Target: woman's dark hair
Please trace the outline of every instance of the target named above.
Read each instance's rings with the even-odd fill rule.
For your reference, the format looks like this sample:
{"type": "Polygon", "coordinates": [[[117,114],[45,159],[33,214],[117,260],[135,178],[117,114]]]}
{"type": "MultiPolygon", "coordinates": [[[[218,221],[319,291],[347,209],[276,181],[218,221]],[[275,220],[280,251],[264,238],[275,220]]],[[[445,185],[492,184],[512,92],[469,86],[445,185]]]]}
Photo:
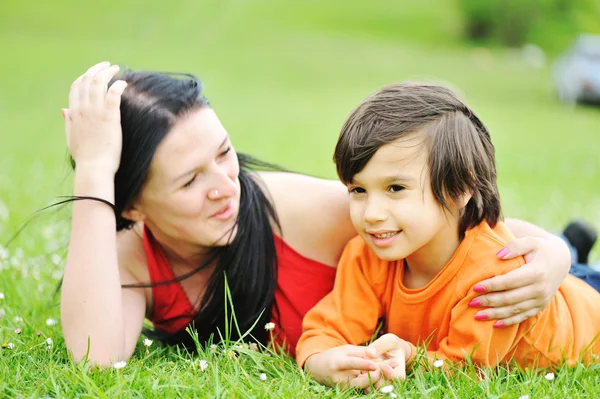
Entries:
{"type": "MultiPolygon", "coordinates": [[[[271,221],[279,224],[275,209],[250,172],[256,168],[268,168],[272,166],[242,154],[238,154],[240,169],[239,177],[241,189],[240,206],[237,222],[237,234],[228,245],[214,248],[207,261],[191,272],[170,281],[122,286],[126,288],[150,286],[173,283],[184,279],[216,262],[216,267],[209,280],[203,297],[199,298],[200,310],[195,316],[194,325],[200,339],[205,341],[212,336],[216,341],[228,334],[225,329],[230,320],[226,320],[226,307],[230,306],[225,297],[226,283],[229,291],[239,330],[242,334],[249,332],[257,340],[265,343],[268,338],[263,326],[271,319],[276,285],[277,269],[276,253],[271,221]]],[[[117,231],[133,227],[134,223],[121,215],[139,195],[148,175],[150,165],[158,146],[179,118],[196,109],[210,106],[203,94],[201,82],[194,75],[125,71],[110,82],[123,79],[129,84],[122,96],[120,108],[123,141],[120,165],[115,177],[115,208],[117,231]]],[[[185,331],[171,335],[150,330],[145,333],[169,343],[180,343],[191,345],[191,336],[185,331]]],[[[240,337],[234,327],[227,336],[234,340],[240,337]]]]}

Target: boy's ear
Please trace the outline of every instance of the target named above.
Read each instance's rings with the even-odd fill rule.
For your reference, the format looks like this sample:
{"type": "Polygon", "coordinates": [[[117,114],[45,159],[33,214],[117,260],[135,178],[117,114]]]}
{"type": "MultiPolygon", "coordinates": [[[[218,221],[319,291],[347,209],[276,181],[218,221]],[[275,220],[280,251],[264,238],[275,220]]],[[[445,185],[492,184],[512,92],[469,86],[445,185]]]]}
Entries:
{"type": "Polygon", "coordinates": [[[464,209],[472,197],[473,196],[473,192],[465,192],[457,199],[456,204],[459,209],[464,209]]]}

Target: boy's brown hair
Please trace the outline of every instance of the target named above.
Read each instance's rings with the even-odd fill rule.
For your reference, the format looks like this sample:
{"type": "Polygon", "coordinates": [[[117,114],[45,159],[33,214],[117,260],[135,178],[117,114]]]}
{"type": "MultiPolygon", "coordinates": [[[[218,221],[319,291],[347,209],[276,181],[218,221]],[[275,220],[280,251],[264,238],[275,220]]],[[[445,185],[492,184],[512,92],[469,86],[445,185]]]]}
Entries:
{"type": "Polygon", "coordinates": [[[496,177],[494,148],[491,142],[489,131],[471,109],[450,89],[434,84],[406,82],[387,86],[368,97],[351,113],[343,126],[335,149],[334,158],[338,175],[343,183],[350,184],[356,174],[360,172],[380,147],[416,131],[422,132],[428,152],[428,164],[434,198],[444,209],[449,209],[449,200],[457,202],[464,193],[473,193],[462,214],[459,225],[459,237],[463,237],[466,230],[476,226],[484,220],[493,227],[502,216],[496,177]]]}

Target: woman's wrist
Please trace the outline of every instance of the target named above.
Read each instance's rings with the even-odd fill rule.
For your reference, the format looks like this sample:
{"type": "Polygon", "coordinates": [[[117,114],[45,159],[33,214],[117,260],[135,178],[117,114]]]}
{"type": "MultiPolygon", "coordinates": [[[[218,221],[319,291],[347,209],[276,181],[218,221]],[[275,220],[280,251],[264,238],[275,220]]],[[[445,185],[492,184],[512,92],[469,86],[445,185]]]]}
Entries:
{"type": "Polygon", "coordinates": [[[114,204],[114,176],[107,168],[85,167],[80,168],[78,167],[75,172],[73,191],[73,195],[78,196],[93,196],[101,198],[114,204]]]}

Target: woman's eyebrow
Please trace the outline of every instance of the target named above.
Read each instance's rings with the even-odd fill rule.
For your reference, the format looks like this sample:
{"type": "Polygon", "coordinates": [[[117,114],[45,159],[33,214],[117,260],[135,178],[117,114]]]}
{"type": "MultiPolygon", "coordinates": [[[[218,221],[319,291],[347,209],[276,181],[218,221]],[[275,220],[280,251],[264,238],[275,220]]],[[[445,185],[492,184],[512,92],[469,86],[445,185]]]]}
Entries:
{"type": "MultiPolygon", "coordinates": [[[[192,169],[184,173],[183,173],[174,179],[175,183],[176,182],[193,173],[199,168],[196,167],[192,169]]],[[[230,135],[226,134],[224,139],[221,143],[218,148],[222,148],[229,140],[229,136],[230,135]]]]}

